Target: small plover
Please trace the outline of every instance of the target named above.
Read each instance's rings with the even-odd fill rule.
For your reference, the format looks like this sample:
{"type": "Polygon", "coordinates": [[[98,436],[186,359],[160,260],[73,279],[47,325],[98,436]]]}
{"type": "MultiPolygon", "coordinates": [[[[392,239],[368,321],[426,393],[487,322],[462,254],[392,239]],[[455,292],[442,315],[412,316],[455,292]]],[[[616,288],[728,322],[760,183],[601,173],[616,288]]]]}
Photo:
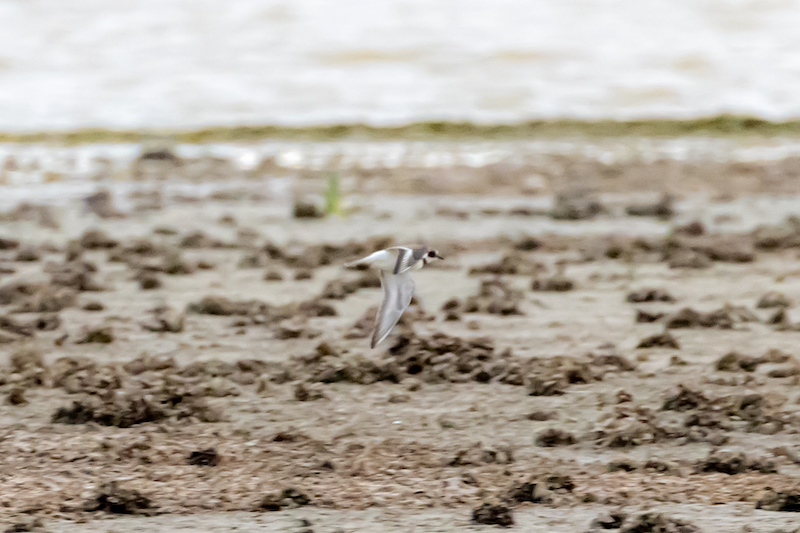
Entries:
{"type": "Polygon", "coordinates": [[[436,259],[443,259],[436,250],[429,250],[427,246],[416,246],[412,247],[396,246],[375,252],[362,259],[346,264],[345,267],[350,268],[364,266],[377,269],[380,275],[383,292],[383,299],[376,315],[375,324],[370,345],[373,348],[383,341],[389,334],[409,305],[414,294],[415,285],[410,276],[410,271],[420,269],[436,259]]]}

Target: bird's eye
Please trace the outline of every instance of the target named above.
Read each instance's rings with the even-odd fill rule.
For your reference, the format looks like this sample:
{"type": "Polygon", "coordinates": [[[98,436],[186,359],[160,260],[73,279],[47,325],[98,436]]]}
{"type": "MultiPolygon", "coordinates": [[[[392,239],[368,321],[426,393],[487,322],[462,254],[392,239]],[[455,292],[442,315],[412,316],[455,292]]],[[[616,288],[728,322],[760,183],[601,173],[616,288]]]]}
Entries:
{"type": "Polygon", "coordinates": [[[434,251],[430,251],[427,253],[428,257],[434,257],[436,256],[436,252],[434,251]]]}

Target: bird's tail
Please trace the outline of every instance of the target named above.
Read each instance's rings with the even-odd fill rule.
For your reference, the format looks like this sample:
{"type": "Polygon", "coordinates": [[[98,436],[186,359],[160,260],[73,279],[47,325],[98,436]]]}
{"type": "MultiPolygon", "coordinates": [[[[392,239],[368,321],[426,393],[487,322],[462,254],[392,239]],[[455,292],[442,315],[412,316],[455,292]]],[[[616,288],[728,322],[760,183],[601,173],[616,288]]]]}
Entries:
{"type": "Polygon", "coordinates": [[[376,266],[376,262],[380,263],[383,258],[385,263],[385,259],[386,251],[379,251],[371,254],[365,257],[349,263],[346,263],[344,266],[348,268],[365,269],[376,266]]]}
{"type": "Polygon", "coordinates": [[[346,268],[356,269],[361,268],[368,268],[370,264],[369,257],[367,257],[354,261],[346,263],[343,266],[346,268]]]}

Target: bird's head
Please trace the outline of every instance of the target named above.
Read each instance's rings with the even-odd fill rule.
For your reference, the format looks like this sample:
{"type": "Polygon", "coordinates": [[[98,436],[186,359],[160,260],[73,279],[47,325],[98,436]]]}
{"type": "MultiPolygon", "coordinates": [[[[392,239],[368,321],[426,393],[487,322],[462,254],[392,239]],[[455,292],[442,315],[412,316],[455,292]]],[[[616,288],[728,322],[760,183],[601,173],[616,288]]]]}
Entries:
{"type": "Polygon", "coordinates": [[[426,253],[426,254],[424,258],[425,260],[425,264],[428,264],[437,259],[442,260],[444,259],[438,252],[437,250],[431,250],[426,253]]]}

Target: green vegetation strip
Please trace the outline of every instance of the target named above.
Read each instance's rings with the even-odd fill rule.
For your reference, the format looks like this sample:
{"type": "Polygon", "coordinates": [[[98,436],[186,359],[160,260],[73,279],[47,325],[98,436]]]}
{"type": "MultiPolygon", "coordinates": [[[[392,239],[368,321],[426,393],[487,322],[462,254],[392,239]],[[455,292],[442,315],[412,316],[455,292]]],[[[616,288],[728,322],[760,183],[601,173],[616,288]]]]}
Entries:
{"type": "Polygon", "coordinates": [[[298,127],[272,126],[215,127],[188,131],[86,129],[64,132],[0,133],[0,142],[17,142],[22,143],[49,142],[63,144],[109,143],[137,143],[156,137],[169,139],[179,143],[195,143],[253,141],[270,139],[310,141],[359,140],[521,140],[532,138],[567,137],[586,137],[597,138],[612,137],[755,136],[759,137],[800,136],[800,120],[774,122],[754,117],[722,115],[713,117],[684,120],[661,119],[622,121],[607,120],[593,121],[571,120],[544,120],[507,124],[484,125],[467,122],[422,122],[393,127],[378,127],[361,124],[298,127]]]}

